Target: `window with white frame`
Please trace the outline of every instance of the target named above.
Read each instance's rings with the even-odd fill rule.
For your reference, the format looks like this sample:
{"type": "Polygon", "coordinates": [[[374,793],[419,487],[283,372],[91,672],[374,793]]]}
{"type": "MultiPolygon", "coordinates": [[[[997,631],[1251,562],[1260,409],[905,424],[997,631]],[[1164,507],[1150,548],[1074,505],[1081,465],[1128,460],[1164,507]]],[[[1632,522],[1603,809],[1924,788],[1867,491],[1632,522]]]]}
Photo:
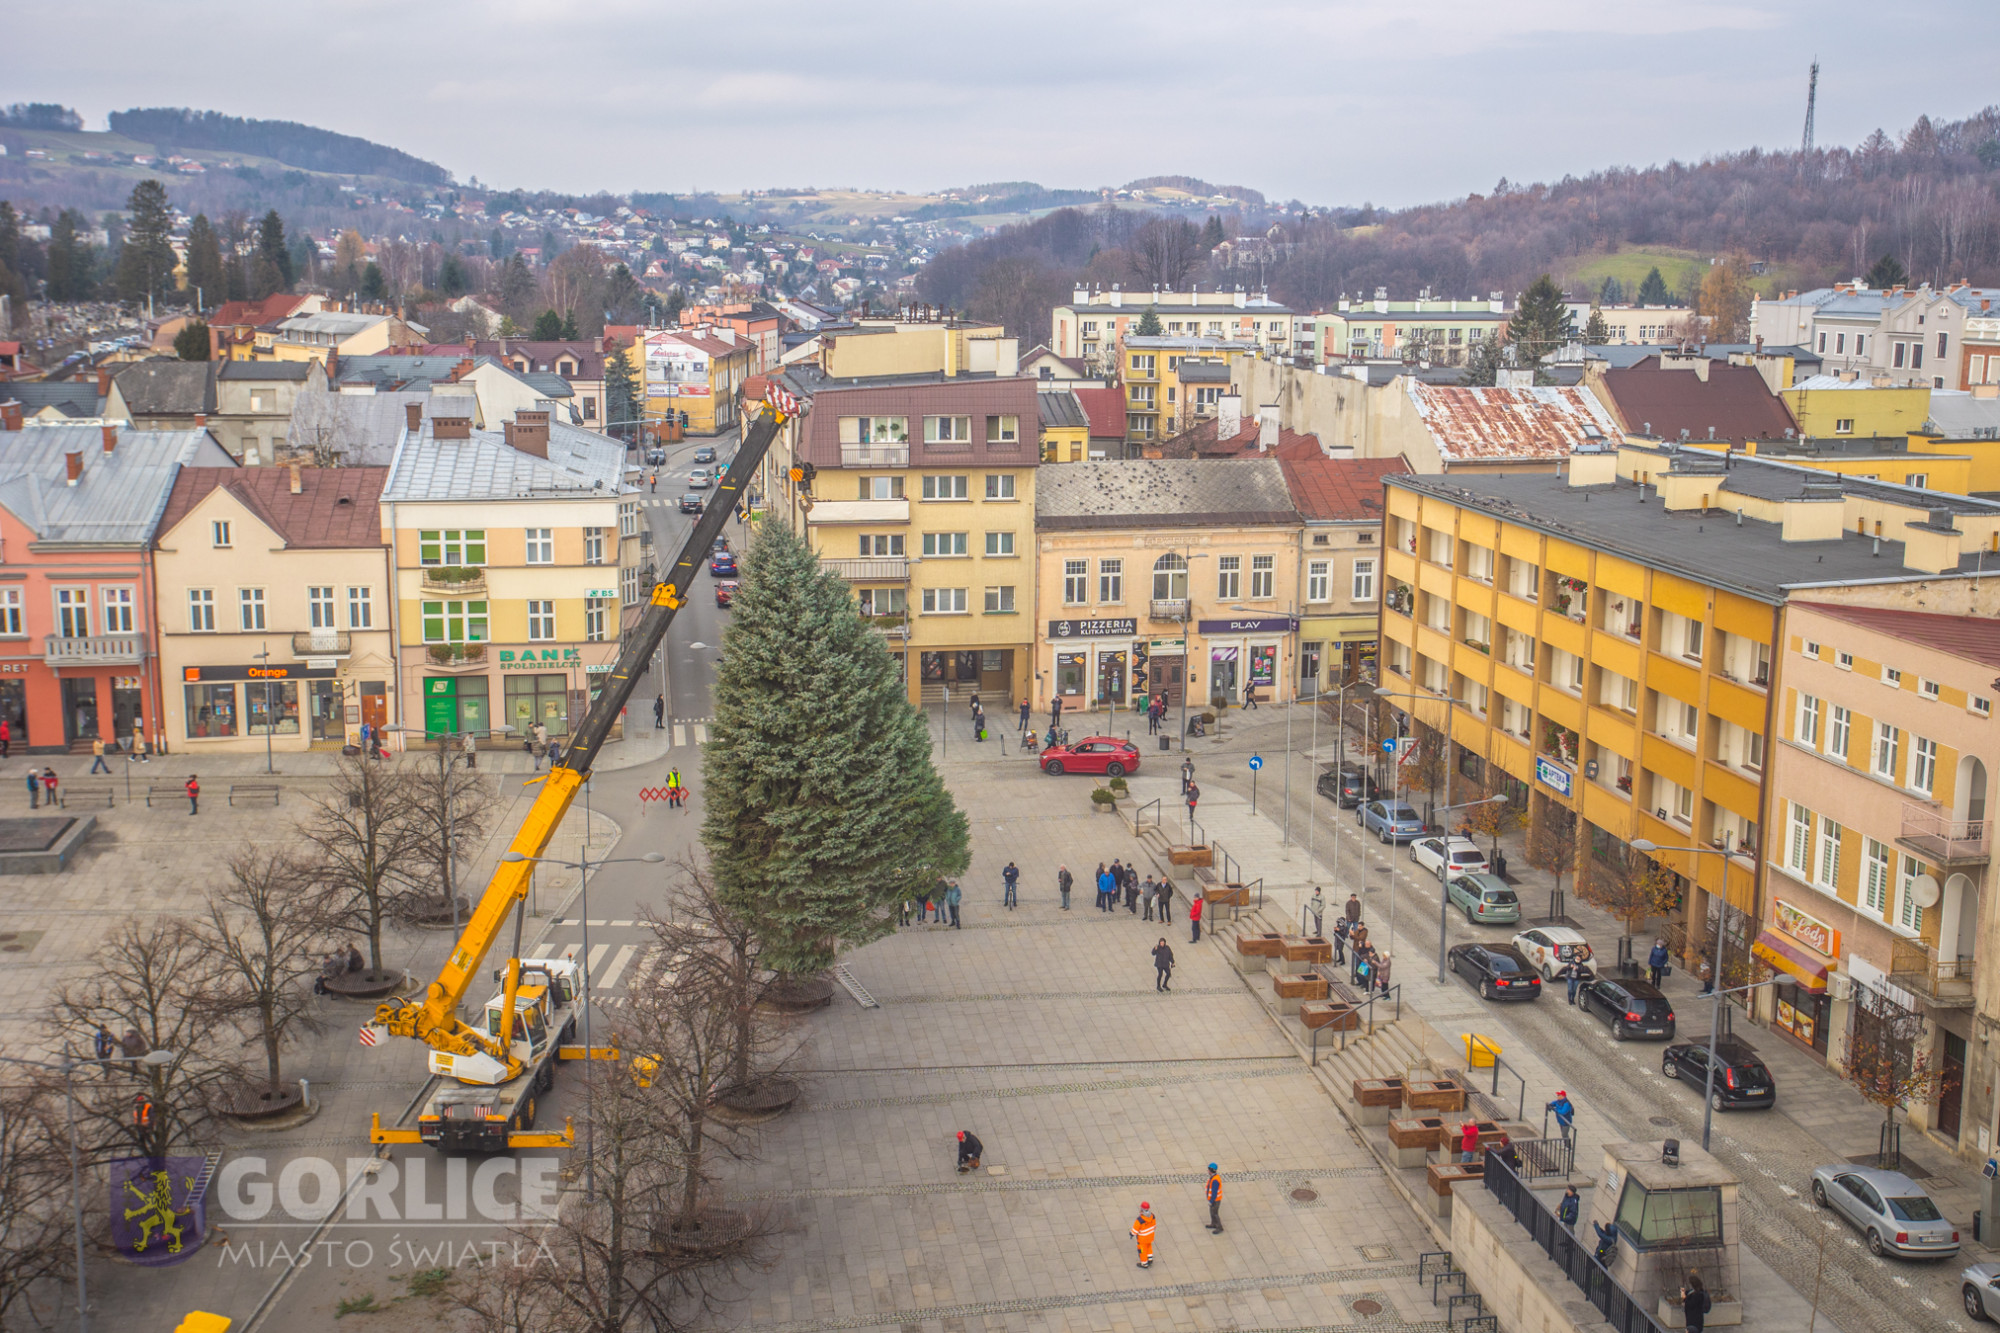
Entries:
{"type": "Polygon", "coordinates": [[[1877,722],[1872,749],[1870,769],[1877,776],[1895,782],[1900,771],[1901,731],[1892,724],[1887,722],[1877,722]]]}
{"type": "Polygon", "coordinates": [[[1691,825],[1694,811],[1694,794],[1691,788],[1676,785],[1674,792],[1674,818],[1682,824],[1691,825]]]}
{"type": "Polygon", "coordinates": [[[922,611],[926,614],[966,614],[968,603],[968,590],[964,588],[923,589],[922,600],[922,611]]]}
{"type": "Polygon", "coordinates": [[[1837,890],[1842,829],[1835,821],[1822,817],[1819,821],[1819,832],[1815,870],[1815,882],[1823,889],[1831,893],[1837,890]]]}
{"type": "Polygon", "coordinates": [[[1940,697],[1940,683],[1931,679],[1920,677],[1918,683],[1918,693],[1921,698],[1935,700],[1940,697]]]}
{"type": "Polygon", "coordinates": [[[114,586],[99,589],[103,618],[102,631],[107,634],[130,634],[134,632],[134,592],[132,588],[114,586]]]}
{"type": "Polygon", "coordinates": [[[1900,689],[1903,678],[1903,672],[1899,669],[1884,666],[1880,675],[1884,684],[1894,688],[1900,689]]]}
{"type": "Polygon", "coordinates": [[[922,540],[922,554],[926,557],[962,557],[968,554],[969,547],[968,542],[969,534],[962,532],[923,533],[922,540]]]}
{"type": "Polygon", "coordinates": [[[239,592],[240,628],[245,631],[260,631],[266,629],[266,617],[265,590],[261,588],[241,588],[239,592]]]}
{"type": "Polygon", "coordinates": [[[925,417],[925,442],[930,443],[969,443],[972,437],[970,416],[939,416],[925,417]]]}
{"type": "Polygon", "coordinates": [[[1825,753],[1829,756],[1845,761],[1848,757],[1851,732],[1852,714],[1849,708],[1836,705],[1831,707],[1828,719],[1825,753]]]}
{"type": "Polygon", "coordinates": [[[1811,810],[1793,802],[1789,809],[1788,835],[1785,847],[1785,868],[1801,878],[1810,878],[1814,816],[1811,810]]]}
{"type": "Polygon", "coordinates": [[[1018,416],[1010,414],[990,414],[985,417],[986,439],[989,444],[1018,442],[1019,438],[1018,416]]]}
{"type": "MultiPolygon", "coordinates": [[[[926,475],[922,478],[921,498],[926,501],[955,501],[966,500],[969,494],[968,477],[964,475],[926,475]]],[[[896,480],[891,477],[879,480],[896,480]]]]}
{"type": "Polygon", "coordinates": [[[1884,917],[1887,910],[1891,872],[1891,852],[1885,844],[1871,837],[1866,839],[1860,889],[1862,906],[1878,918],[1884,917]]]}
{"type": "Polygon", "coordinates": [[[608,613],[611,600],[604,598],[587,598],[586,602],[585,639],[591,642],[602,642],[608,639],[608,613]]]}
{"type": "Polygon", "coordinates": [[[348,615],[349,629],[368,629],[372,627],[372,591],[370,587],[350,585],[347,589],[348,615]]]}
{"type": "Polygon", "coordinates": [[[485,529],[475,530],[419,530],[419,563],[426,566],[485,566],[487,557],[485,529]]]}
{"type": "Polygon", "coordinates": [[[527,528],[525,532],[525,564],[554,564],[554,554],[552,528],[527,528]]]}
{"type": "Polygon", "coordinates": [[[990,557],[1000,557],[1013,556],[1015,552],[1015,535],[1011,530],[985,533],[985,554],[990,557]]]}
{"type": "Polygon", "coordinates": [[[1837,651],[1834,664],[1841,670],[1852,671],[1854,663],[1854,657],[1852,653],[1847,651],[1837,651]]]}
{"type": "Polygon", "coordinates": [[[309,585],[307,591],[309,628],[316,629],[335,629],[336,603],[335,592],[333,586],[309,585]]]}
{"type": "Polygon", "coordinates": [[[1251,559],[1250,584],[1249,598],[1254,599],[1269,599],[1274,597],[1275,557],[1270,555],[1254,555],[1251,559]]]}
{"type": "Polygon", "coordinates": [[[1992,702],[1989,697],[1973,695],[1968,697],[1967,707],[1968,711],[1980,717],[1990,717],[1992,712],[1992,702]]]}
{"type": "Polygon", "coordinates": [[[985,475],[985,496],[986,500],[1009,501],[1016,499],[1016,477],[1009,473],[999,473],[985,475]]]}
{"type": "Polygon", "coordinates": [[[1319,603],[1331,601],[1330,560],[1316,560],[1308,563],[1306,584],[1308,602],[1319,603]]]}
{"type": "Polygon", "coordinates": [[[191,632],[213,632],[215,628],[215,607],[213,589],[194,588],[189,590],[189,626],[191,632]]]}
{"type": "Polygon", "coordinates": [[[620,568],[620,588],[622,602],[626,605],[637,604],[641,599],[640,569],[630,566],[620,568]]]}
{"type": "Polygon", "coordinates": [[[1935,789],[1938,761],[1938,743],[1932,739],[1913,735],[1912,740],[1908,785],[1912,790],[1927,796],[1932,795],[1935,789]]]}
{"type": "Polygon", "coordinates": [[[1923,927],[1924,907],[1916,898],[1920,880],[1929,873],[1928,867],[1914,857],[1904,854],[1901,859],[1902,868],[1898,890],[1898,906],[1895,924],[1911,934],[1921,934],[1923,927]]]}
{"type": "Polygon", "coordinates": [[[17,588],[0,589],[0,636],[17,637],[24,633],[23,600],[22,590],[17,588]]]}
{"type": "Polygon", "coordinates": [[[638,518],[639,506],[635,503],[621,503],[619,510],[619,527],[621,536],[636,536],[638,532],[638,518]]]}
{"type": "Polygon", "coordinates": [[[1099,601],[1103,603],[1122,603],[1122,559],[1100,559],[1098,563],[1099,579],[1099,601]]]}
{"type": "Polygon", "coordinates": [[[583,529],[584,541],[584,564],[589,565],[601,565],[605,564],[606,544],[606,530],[600,526],[590,526],[583,529]]]}
{"type": "Polygon", "coordinates": [[[1015,587],[1009,586],[987,586],[984,591],[984,609],[987,614],[1012,613],[1015,609],[1015,587]]]}
{"type": "Polygon", "coordinates": [[[488,641],[488,602],[484,600],[452,600],[448,601],[424,601],[420,603],[423,639],[427,643],[482,643],[488,641]]]}
{"type": "Polygon", "coordinates": [[[1352,569],[1352,581],[1351,592],[1352,600],[1359,602],[1371,602],[1375,600],[1375,559],[1355,559],[1352,569]]]}
{"type": "Polygon", "coordinates": [[[1063,600],[1066,605],[1082,605],[1088,602],[1088,579],[1089,567],[1087,559],[1065,560],[1064,567],[1063,600]]]}
{"type": "Polygon", "coordinates": [[[858,539],[860,556],[865,558],[870,557],[899,557],[905,555],[905,537],[901,534],[860,534],[858,539]]]}
{"type": "Polygon", "coordinates": [[[1234,599],[1241,596],[1241,556],[1223,556],[1218,558],[1217,598],[1224,600],[1234,599]]]}
{"type": "Polygon", "coordinates": [[[90,634],[89,591],[88,587],[64,587],[55,590],[55,607],[57,618],[57,633],[63,637],[86,637],[90,634]]]}
{"type": "Polygon", "coordinates": [[[530,599],[527,603],[527,636],[530,641],[553,641],[556,636],[554,601],[530,599]]]}
{"type": "Polygon", "coordinates": [[[1793,738],[1800,744],[1815,748],[1819,745],[1824,707],[1824,701],[1815,696],[1801,692],[1797,697],[1797,706],[1793,738]]]}
{"type": "Polygon", "coordinates": [[[211,531],[212,545],[217,548],[229,548],[231,544],[231,523],[227,520],[214,520],[211,525],[211,531]]]}

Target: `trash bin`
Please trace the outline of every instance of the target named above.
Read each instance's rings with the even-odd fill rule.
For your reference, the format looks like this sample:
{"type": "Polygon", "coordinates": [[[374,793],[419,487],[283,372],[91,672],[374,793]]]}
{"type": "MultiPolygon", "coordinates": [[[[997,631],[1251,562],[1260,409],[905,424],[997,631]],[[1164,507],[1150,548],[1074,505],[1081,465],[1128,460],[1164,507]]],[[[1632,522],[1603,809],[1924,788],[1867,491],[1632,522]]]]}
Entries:
{"type": "Polygon", "coordinates": [[[1165,734],[1158,737],[1158,749],[1163,752],[1170,751],[1171,747],[1171,738],[1165,734]]]}
{"type": "Polygon", "coordinates": [[[1492,1068],[1496,1060],[1503,1052],[1502,1048],[1486,1037],[1475,1034],[1465,1034],[1463,1038],[1466,1049],[1467,1068],[1492,1068]]]}

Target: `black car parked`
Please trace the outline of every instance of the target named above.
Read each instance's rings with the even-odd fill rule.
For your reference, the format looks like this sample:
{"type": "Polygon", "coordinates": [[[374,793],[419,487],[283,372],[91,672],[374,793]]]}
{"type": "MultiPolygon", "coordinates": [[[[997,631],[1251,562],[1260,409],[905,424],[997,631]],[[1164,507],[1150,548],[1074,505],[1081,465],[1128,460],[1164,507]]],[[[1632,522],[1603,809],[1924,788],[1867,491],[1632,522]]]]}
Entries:
{"type": "MultiPolygon", "coordinates": [[[[1717,1111],[1749,1107],[1775,1106],[1775,1079],[1747,1043],[1734,1036],[1725,1036],[1715,1047],[1715,1069],[1711,1105],[1717,1111]]],[[[1708,1040],[1704,1038],[1693,1042],[1668,1047],[1663,1051],[1662,1072],[1667,1078],[1678,1079],[1701,1088],[1708,1076],[1708,1040]]]]}
{"type": "Polygon", "coordinates": [[[1675,1017],[1669,1000],[1657,988],[1642,980],[1599,977],[1580,987],[1578,999],[1585,1012],[1599,1015],[1609,1024],[1614,1040],[1623,1041],[1632,1038],[1651,1038],[1671,1041],[1675,1034],[1675,1017]]]}
{"type": "Polygon", "coordinates": [[[1465,943],[1449,949],[1448,960],[1452,972],[1468,979],[1485,999],[1536,999],[1541,992],[1542,979],[1523,954],[1509,944],[1465,943]]]}
{"type": "Polygon", "coordinates": [[[1354,808],[1367,801],[1375,799],[1382,791],[1371,775],[1363,766],[1343,762],[1337,768],[1325,771],[1317,779],[1316,786],[1319,794],[1334,801],[1339,808],[1354,808]]]}

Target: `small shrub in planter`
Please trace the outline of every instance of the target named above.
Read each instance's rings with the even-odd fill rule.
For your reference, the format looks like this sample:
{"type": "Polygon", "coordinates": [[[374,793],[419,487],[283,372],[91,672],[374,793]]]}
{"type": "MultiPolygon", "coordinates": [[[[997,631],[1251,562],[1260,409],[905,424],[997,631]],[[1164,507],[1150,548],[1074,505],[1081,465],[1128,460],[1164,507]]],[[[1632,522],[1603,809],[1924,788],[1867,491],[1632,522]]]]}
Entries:
{"type": "Polygon", "coordinates": [[[1108,789],[1115,798],[1123,798],[1129,794],[1129,787],[1124,778],[1113,776],[1108,784],[1108,789]]]}
{"type": "Polygon", "coordinates": [[[1116,798],[1112,792],[1105,788],[1099,788],[1092,791],[1090,798],[1093,804],[1101,809],[1107,809],[1114,806],[1116,798]]]}

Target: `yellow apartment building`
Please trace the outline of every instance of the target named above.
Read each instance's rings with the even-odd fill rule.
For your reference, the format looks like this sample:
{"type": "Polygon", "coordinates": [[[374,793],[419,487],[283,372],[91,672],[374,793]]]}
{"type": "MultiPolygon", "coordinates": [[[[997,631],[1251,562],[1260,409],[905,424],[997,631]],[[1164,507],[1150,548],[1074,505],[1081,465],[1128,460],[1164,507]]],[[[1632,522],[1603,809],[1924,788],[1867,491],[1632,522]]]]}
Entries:
{"type": "Polygon", "coordinates": [[[1256,342],[1185,336],[1130,336],[1125,339],[1121,365],[1126,396],[1127,440],[1144,441],[1174,436],[1217,412],[1221,397],[1229,392],[1231,357],[1256,354],[1256,342]],[[1189,382],[1183,383],[1183,369],[1189,382]]]}
{"type": "Polygon", "coordinates": [[[1810,376],[1779,392],[1797,421],[1801,437],[1903,437],[1922,428],[1928,418],[1932,389],[1927,385],[1901,387],[1851,372],[1810,376]]]}
{"type": "Polygon", "coordinates": [[[192,467],[180,469],[159,525],[154,558],[161,610],[159,630],[166,745],[182,755],[330,750],[357,741],[361,724],[386,725],[395,713],[397,677],[389,604],[392,586],[379,504],[387,468],[318,469],[295,466],[257,468],[192,467]]]}
{"type": "Polygon", "coordinates": [[[767,511],[803,534],[826,566],[851,582],[861,609],[887,634],[914,703],[966,699],[976,690],[996,718],[1028,686],[1031,670],[1039,405],[1036,380],[1021,378],[899,378],[886,383],[850,385],[794,371],[779,381],[797,408],[774,443],[771,502],[767,511]],[[814,471],[808,484],[795,484],[788,474],[809,465],[814,471]]]}
{"type": "Polygon", "coordinates": [[[2000,504],[1836,476],[1765,460],[1632,444],[1573,453],[1562,475],[1386,476],[1385,582],[1381,665],[1384,684],[1437,696],[1400,710],[1431,736],[1449,729],[1455,770],[1524,804],[1535,832],[1550,827],[1573,838],[1579,874],[1599,878],[1635,838],[1705,853],[1659,852],[1652,858],[1675,873],[1684,893],[1676,945],[1699,946],[1719,920],[1741,960],[1755,940],[1772,809],[1765,774],[1784,699],[1786,608],[1794,597],[1893,606],[1924,602],[1935,611],[2000,603],[1979,565],[2000,547],[2000,504]]]}
{"type": "Polygon", "coordinates": [[[1149,311],[1159,319],[1163,335],[1246,342],[1285,357],[1310,346],[1310,323],[1290,308],[1269,298],[1267,291],[1247,292],[1243,289],[1205,291],[1124,291],[1115,283],[1109,289],[1077,287],[1070,302],[1053,307],[1049,347],[1057,356],[1082,359],[1094,375],[1123,365],[1122,346],[1134,334],[1141,318],[1149,311]]]}
{"type": "MultiPolygon", "coordinates": [[[[1979,459],[1965,448],[1977,442],[1949,443],[1916,433],[1906,438],[1838,440],[1823,438],[1807,441],[1757,441],[1749,443],[1747,452],[1763,458],[1830,474],[1967,496],[1982,488],[1973,484],[1979,459]]],[[[1688,446],[1719,454],[1729,452],[1726,445],[1691,442],[1688,446]]],[[[1996,473],[2000,473],[2000,441],[1996,441],[1993,461],[1996,473]]]]}
{"type": "Polygon", "coordinates": [[[381,498],[381,520],[395,576],[395,630],[399,653],[398,724],[428,735],[463,733],[518,740],[539,722],[554,738],[566,735],[617,660],[621,614],[641,602],[637,497],[623,482],[624,447],[607,437],[549,421],[547,412],[521,411],[499,431],[474,430],[469,419],[433,415],[401,436],[381,498]]]}
{"type": "Polygon", "coordinates": [[[951,378],[965,373],[1010,378],[1018,374],[1018,340],[1006,335],[1004,326],[979,321],[862,319],[856,327],[824,331],[819,338],[818,366],[831,378],[848,379],[917,374],[936,374],[951,378]]]}

